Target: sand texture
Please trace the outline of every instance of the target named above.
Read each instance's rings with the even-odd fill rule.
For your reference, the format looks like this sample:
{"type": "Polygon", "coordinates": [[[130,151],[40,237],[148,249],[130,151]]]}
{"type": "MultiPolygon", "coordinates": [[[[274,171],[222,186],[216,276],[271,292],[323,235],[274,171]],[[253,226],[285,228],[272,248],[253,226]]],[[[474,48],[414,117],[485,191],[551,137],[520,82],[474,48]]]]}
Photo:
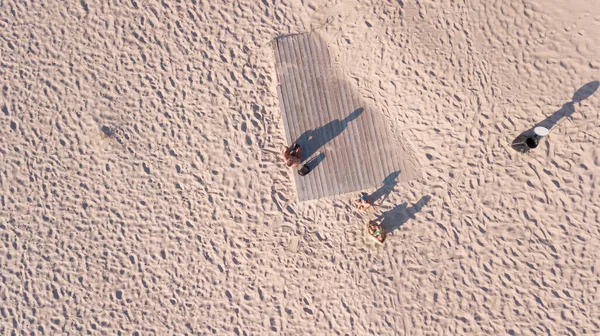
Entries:
{"type": "Polygon", "coordinates": [[[73,335],[563,335],[600,334],[600,89],[600,7],[595,0],[468,1],[464,0],[330,0],[104,0],[0,0],[0,334],[73,335]],[[293,170],[284,166],[279,157],[281,146],[286,145],[271,41],[279,35],[316,31],[327,43],[333,65],[389,125],[392,138],[405,140],[419,160],[421,177],[406,183],[387,180],[380,188],[366,190],[379,198],[375,211],[360,212],[353,209],[355,194],[298,203],[293,170]],[[550,135],[533,151],[523,154],[510,146],[515,138],[540,123],[551,126],[550,135]],[[365,221],[377,218],[392,232],[383,246],[378,246],[364,234],[365,221]]]}

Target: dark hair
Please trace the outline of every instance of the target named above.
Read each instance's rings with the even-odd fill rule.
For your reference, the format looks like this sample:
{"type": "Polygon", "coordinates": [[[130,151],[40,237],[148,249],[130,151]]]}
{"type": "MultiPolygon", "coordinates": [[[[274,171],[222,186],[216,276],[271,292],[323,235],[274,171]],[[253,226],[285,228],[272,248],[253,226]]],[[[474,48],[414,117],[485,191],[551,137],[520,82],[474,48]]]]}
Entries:
{"type": "Polygon", "coordinates": [[[311,170],[310,169],[307,165],[303,165],[298,171],[298,173],[300,176],[304,176],[308,174],[311,170]]]}

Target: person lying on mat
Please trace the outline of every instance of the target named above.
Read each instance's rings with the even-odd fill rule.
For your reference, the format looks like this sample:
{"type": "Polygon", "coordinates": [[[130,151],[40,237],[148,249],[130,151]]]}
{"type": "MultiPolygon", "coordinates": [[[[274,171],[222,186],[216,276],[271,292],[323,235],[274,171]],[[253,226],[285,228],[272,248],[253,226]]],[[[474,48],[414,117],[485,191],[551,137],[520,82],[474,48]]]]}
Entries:
{"type": "Polygon", "coordinates": [[[355,203],[356,208],[359,210],[365,210],[370,208],[373,207],[372,201],[369,200],[366,195],[362,195],[359,200],[358,199],[355,203]]]}
{"type": "Polygon", "coordinates": [[[386,238],[386,234],[385,230],[381,225],[377,224],[372,221],[371,220],[368,224],[368,233],[380,243],[384,242],[386,238]]]}
{"type": "Polygon", "coordinates": [[[282,150],[282,154],[285,164],[289,167],[297,167],[302,161],[302,150],[301,146],[296,143],[293,143],[291,147],[289,147],[283,146],[282,150]]]}

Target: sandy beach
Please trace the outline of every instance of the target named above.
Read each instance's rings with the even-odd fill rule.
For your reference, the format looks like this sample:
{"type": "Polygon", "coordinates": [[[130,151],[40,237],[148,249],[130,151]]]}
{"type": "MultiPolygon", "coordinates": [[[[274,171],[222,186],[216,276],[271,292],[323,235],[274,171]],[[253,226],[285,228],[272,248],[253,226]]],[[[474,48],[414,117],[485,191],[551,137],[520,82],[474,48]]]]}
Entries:
{"type": "Polygon", "coordinates": [[[0,0],[0,323],[0,334],[75,335],[600,335],[600,30],[600,3],[595,0],[463,1],[351,0],[215,0],[79,0],[57,1],[0,0]],[[298,201],[293,169],[284,166],[279,154],[286,141],[279,102],[272,41],[280,35],[311,32],[327,41],[332,64],[418,157],[420,176],[396,184],[375,210],[357,211],[353,205],[358,193],[302,202],[298,201]],[[527,154],[510,146],[519,135],[539,124],[549,125],[550,134],[527,154]],[[378,217],[395,228],[380,247],[365,234],[365,222],[378,217]]]}

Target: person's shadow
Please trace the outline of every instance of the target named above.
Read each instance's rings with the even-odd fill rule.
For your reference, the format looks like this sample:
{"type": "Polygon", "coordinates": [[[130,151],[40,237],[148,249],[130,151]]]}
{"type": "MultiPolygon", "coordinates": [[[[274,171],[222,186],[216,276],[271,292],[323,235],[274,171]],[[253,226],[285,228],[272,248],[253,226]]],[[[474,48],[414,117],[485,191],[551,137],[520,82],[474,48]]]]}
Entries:
{"type": "Polygon", "coordinates": [[[330,141],[342,133],[347,127],[349,123],[359,117],[364,110],[362,107],[355,110],[342,120],[336,119],[318,128],[304,132],[295,142],[302,147],[303,159],[309,158],[323,146],[330,141]]]}
{"type": "Polygon", "coordinates": [[[367,198],[373,205],[376,201],[380,200],[379,204],[381,205],[389,196],[394,189],[397,184],[396,178],[400,175],[401,171],[397,171],[388,175],[383,181],[381,187],[380,187],[370,195],[367,196],[367,198]]]}
{"type": "Polygon", "coordinates": [[[574,104],[579,103],[594,94],[600,85],[599,81],[593,81],[586,84],[575,92],[571,101],[566,103],[557,111],[521,134],[514,139],[511,145],[512,148],[518,151],[523,152],[528,149],[524,141],[526,139],[534,135],[534,129],[541,126],[551,131],[561,119],[571,117],[575,111],[574,104]]]}
{"type": "Polygon", "coordinates": [[[410,219],[415,218],[415,214],[421,211],[424,206],[431,200],[431,196],[427,195],[422,197],[419,201],[409,208],[407,202],[400,205],[398,205],[392,209],[381,214],[377,219],[377,221],[380,221],[380,225],[384,228],[386,232],[390,233],[396,230],[410,219]]]}

